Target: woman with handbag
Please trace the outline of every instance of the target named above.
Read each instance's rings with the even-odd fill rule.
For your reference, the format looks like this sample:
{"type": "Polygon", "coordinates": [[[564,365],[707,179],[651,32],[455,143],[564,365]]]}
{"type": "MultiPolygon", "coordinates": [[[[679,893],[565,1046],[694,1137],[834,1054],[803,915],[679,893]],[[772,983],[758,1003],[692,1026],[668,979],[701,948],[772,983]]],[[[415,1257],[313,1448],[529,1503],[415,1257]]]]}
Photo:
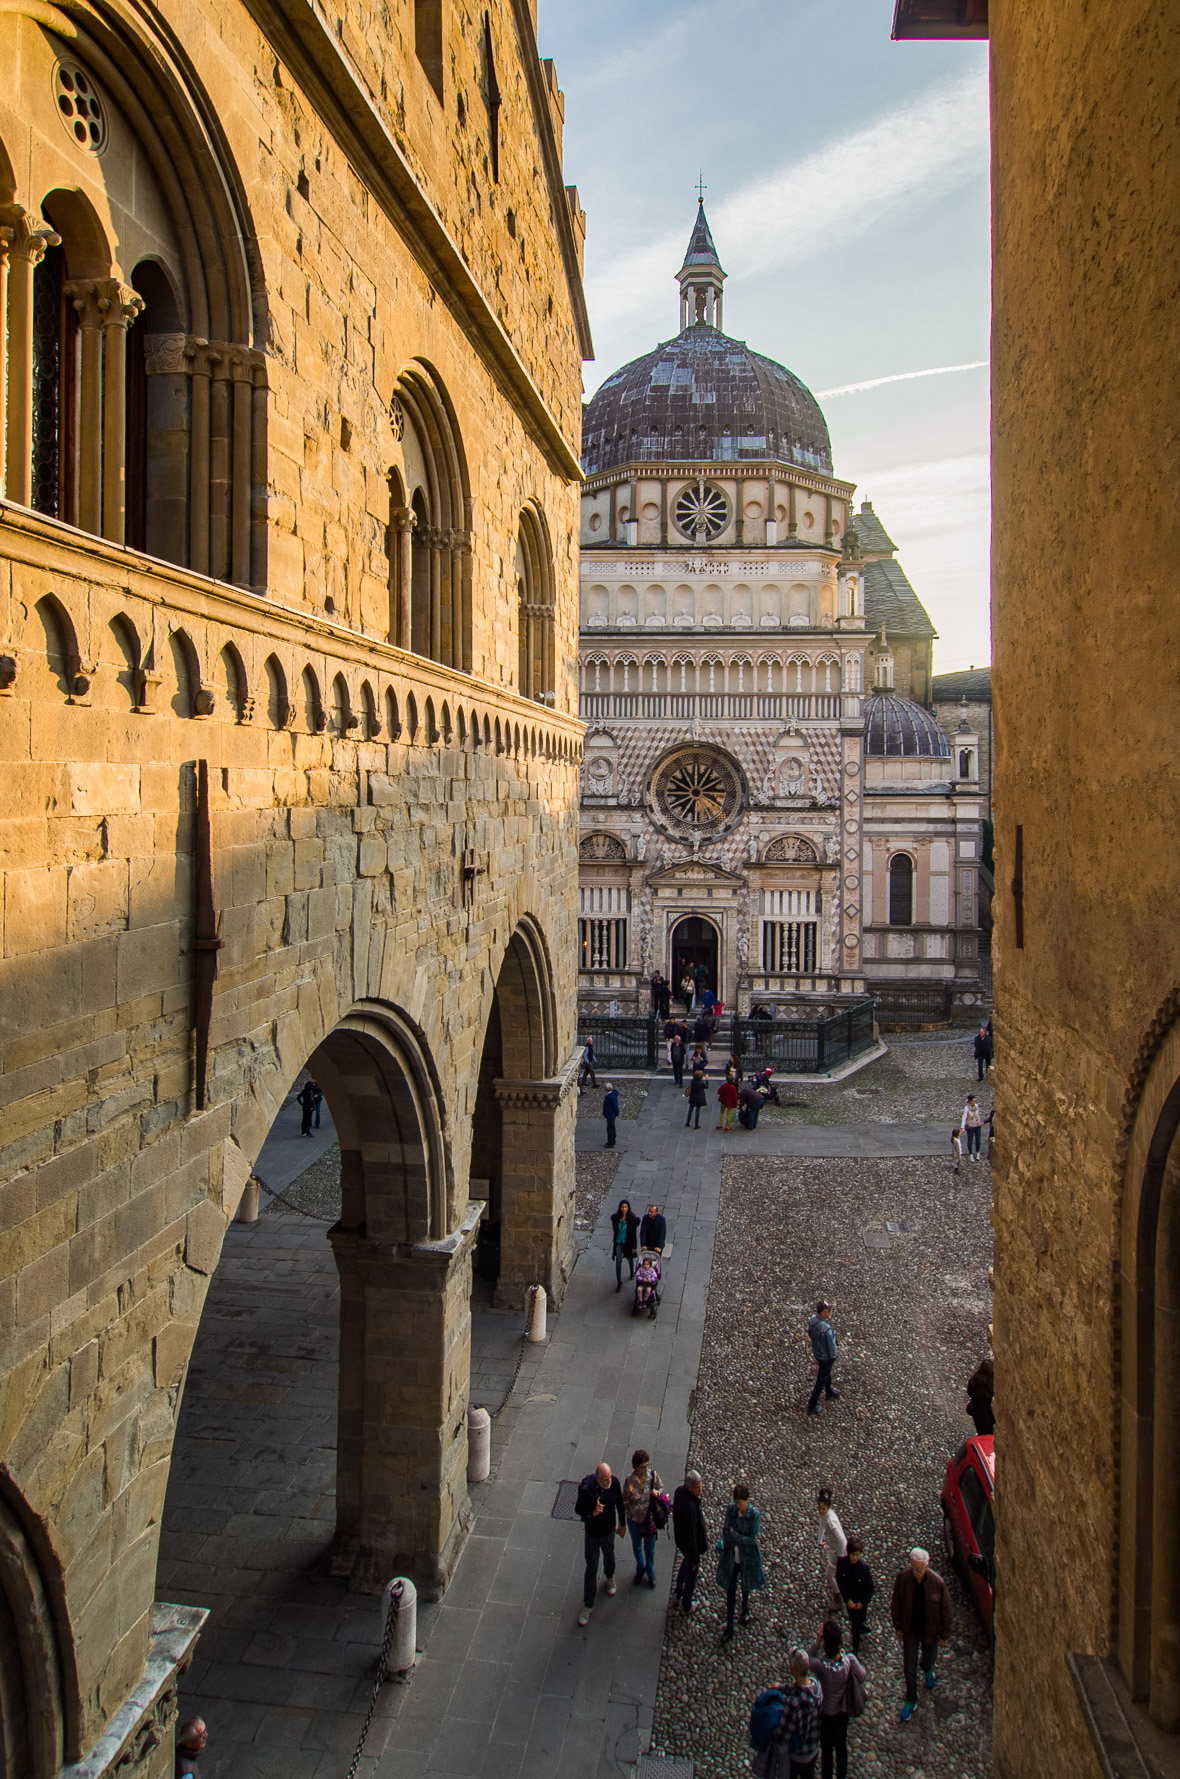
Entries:
{"type": "Polygon", "coordinates": [[[864,1710],[864,1692],[865,1670],[855,1655],[841,1651],[842,1631],[838,1622],[828,1618],[820,1627],[818,1639],[809,1651],[810,1672],[818,1681],[823,1695],[820,1722],[820,1748],[822,1764],[822,1779],[846,1779],[848,1762],[847,1735],[850,1716],[859,1716],[864,1710]]]}
{"type": "Polygon", "coordinates": [[[640,1219],[631,1209],[630,1202],[624,1199],[619,1202],[617,1210],[610,1218],[612,1244],[611,1253],[616,1273],[616,1293],[621,1289],[621,1274],[623,1261],[627,1260],[632,1280],[635,1273],[637,1254],[637,1235],[640,1219]]]}
{"type": "MultiPolygon", "coordinates": [[[[656,1585],[654,1571],[654,1554],[659,1528],[654,1510],[662,1492],[662,1484],[645,1450],[637,1449],[632,1456],[632,1472],[623,1487],[623,1504],[637,1566],[635,1582],[639,1586],[645,1579],[653,1590],[656,1585]]],[[[667,1514],[664,1509],[661,1524],[666,1523],[667,1514]]]]}
{"type": "Polygon", "coordinates": [[[734,1487],[732,1503],[727,1507],[721,1538],[718,1545],[719,1557],[716,1581],[726,1591],[727,1621],[721,1639],[724,1644],[733,1638],[737,1590],[741,1591],[741,1625],[753,1622],[749,1609],[749,1594],[764,1585],[765,1574],[759,1546],[760,1526],[760,1511],[751,1503],[749,1487],[740,1483],[734,1487]]]}

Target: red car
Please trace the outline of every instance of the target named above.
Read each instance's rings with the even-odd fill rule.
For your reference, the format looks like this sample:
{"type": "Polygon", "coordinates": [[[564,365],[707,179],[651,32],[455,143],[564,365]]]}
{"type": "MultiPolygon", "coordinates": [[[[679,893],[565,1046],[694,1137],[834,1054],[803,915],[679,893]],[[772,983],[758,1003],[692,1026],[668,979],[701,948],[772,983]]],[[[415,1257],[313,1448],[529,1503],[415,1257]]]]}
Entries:
{"type": "Polygon", "coordinates": [[[995,1532],[993,1506],[995,1463],[993,1435],[972,1435],[948,1463],[941,1496],[944,1545],[948,1560],[960,1568],[987,1627],[993,1629],[995,1532]]]}

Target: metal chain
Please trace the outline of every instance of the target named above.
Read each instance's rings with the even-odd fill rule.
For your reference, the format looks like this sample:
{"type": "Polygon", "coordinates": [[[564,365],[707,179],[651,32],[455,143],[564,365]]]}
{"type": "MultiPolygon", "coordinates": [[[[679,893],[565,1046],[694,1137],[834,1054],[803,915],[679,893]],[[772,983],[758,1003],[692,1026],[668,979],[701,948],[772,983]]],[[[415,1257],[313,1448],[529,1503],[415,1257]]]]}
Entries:
{"type": "Polygon", "coordinates": [[[281,1203],[294,1212],[309,1219],[331,1224],[338,1221],[337,1215],[325,1216],[305,1209],[290,1199],[281,1191],[271,1188],[255,1170],[252,1176],[264,1192],[271,1198],[281,1203]]]}
{"type": "Polygon", "coordinates": [[[351,1763],[347,1771],[346,1779],[354,1779],[370,1728],[382,1685],[387,1677],[388,1659],[395,1621],[395,1600],[399,1605],[405,1592],[401,1580],[396,1580],[393,1585],[383,1638],[379,1656],[373,1692],[351,1763]]]}
{"type": "Polygon", "coordinates": [[[490,1418],[495,1421],[506,1407],[512,1395],[516,1385],[527,1348],[528,1338],[527,1331],[521,1338],[521,1343],[512,1378],[507,1390],[498,1407],[490,1411],[490,1418]]]}

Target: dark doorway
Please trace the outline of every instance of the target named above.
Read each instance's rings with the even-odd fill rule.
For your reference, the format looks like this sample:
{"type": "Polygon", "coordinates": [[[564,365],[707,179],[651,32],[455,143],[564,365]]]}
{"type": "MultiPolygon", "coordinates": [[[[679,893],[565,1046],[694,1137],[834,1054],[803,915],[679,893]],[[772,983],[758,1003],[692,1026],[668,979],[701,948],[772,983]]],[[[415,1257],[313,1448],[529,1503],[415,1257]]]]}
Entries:
{"type": "Polygon", "coordinates": [[[676,994],[687,969],[692,971],[698,983],[698,995],[706,988],[711,988],[719,1000],[723,998],[718,965],[718,932],[711,922],[698,917],[689,917],[678,922],[671,934],[672,972],[671,976],[672,992],[676,994]],[[702,967],[707,973],[707,979],[701,976],[702,967]]]}

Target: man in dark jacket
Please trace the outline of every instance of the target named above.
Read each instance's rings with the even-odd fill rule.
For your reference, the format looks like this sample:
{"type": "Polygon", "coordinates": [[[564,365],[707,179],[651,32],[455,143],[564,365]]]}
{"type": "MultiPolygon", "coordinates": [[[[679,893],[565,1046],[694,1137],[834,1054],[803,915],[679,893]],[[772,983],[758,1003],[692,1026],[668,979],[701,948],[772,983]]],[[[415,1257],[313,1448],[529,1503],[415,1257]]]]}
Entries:
{"type": "Polygon", "coordinates": [[[206,1725],[202,1719],[194,1717],[185,1721],[178,1729],[175,1746],[175,1779],[200,1779],[199,1756],[206,1750],[208,1739],[206,1725]]]}
{"type": "Polygon", "coordinates": [[[662,1253],[666,1243],[666,1219],[659,1213],[657,1204],[651,1203],[640,1225],[640,1247],[653,1250],[662,1253]]]}
{"type": "Polygon", "coordinates": [[[309,1079],[303,1086],[295,1097],[301,1111],[301,1135],[309,1138],[312,1134],[312,1124],[316,1106],[316,1097],[319,1091],[315,1083],[309,1079]]]}
{"type": "Polygon", "coordinates": [[[624,1537],[625,1515],[621,1488],[608,1463],[602,1461],[593,1474],[585,1477],[579,1487],[574,1509],[584,1525],[585,1565],[583,1607],[578,1619],[579,1626],[587,1625],[596,1600],[598,1564],[601,1556],[608,1597],[616,1594],[614,1537],[624,1537]]]}
{"type": "Polygon", "coordinates": [[[808,1334],[817,1366],[816,1381],[809,1400],[807,1412],[809,1416],[817,1415],[819,1397],[822,1391],[828,1399],[839,1399],[840,1393],[831,1383],[832,1372],[837,1355],[837,1342],[830,1319],[831,1305],[825,1299],[817,1302],[816,1313],[809,1319],[808,1334]]]}
{"type": "Polygon", "coordinates": [[[686,1055],[686,1049],[683,1041],[677,1032],[672,1038],[669,1048],[669,1054],[675,1082],[676,1087],[682,1087],[686,1055]]]}
{"type": "Polygon", "coordinates": [[[739,1123],[750,1130],[756,1129],[759,1113],[763,1103],[762,1096],[752,1082],[745,1081],[739,1089],[739,1123]]]}
{"type": "Polygon", "coordinates": [[[919,1653],[927,1691],[932,1691],[936,1683],[934,1667],[938,1649],[945,1641],[952,1627],[952,1607],[949,1592],[942,1578],[929,1568],[929,1554],[922,1547],[911,1549],[909,1565],[895,1578],[891,1606],[891,1617],[896,1636],[902,1644],[905,1681],[905,1697],[899,1713],[901,1722],[908,1722],[917,1706],[917,1674],[919,1653]]]}
{"type": "Polygon", "coordinates": [[[619,1112],[619,1096],[616,1088],[608,1081],[603,1103],[603,1115],[606,1122],[606,1142],[604,1147],[609,1148],[616,1146],[616,1122],[619,1112]]]}
{"type": "Polygon", "coordinates": [[[701,1559],[710,1547],[701,1505],[702,1479],[698,1471],[692,1470],[686,1474],[684,1483],[676,1489],[673,1497],[672,1518],[674,1541],[681,1558],[674,1589],[674,1599],[687,1616],[694,1610],[693,1597],[701,1559]]]}
{"type": "Polygon", "coordinates": [[[977,1066],[977,1079],[982,1082],[994,1058],[994,1044],[987,1025],[981,1025],[973,1043],[973,1051],[977,1066]]]}
{"type": "Polygon", "coordinates": [[[857,1654],[861,1639],[867,1630],[868,1607],[875,1591],[875,1585],[868,1563],[863,1559],[861,1539],[854,1533],[848,1536],[846,1554],[836,1561],[836,1585],[848,1612],[852,1651],[857,1654]]]}

